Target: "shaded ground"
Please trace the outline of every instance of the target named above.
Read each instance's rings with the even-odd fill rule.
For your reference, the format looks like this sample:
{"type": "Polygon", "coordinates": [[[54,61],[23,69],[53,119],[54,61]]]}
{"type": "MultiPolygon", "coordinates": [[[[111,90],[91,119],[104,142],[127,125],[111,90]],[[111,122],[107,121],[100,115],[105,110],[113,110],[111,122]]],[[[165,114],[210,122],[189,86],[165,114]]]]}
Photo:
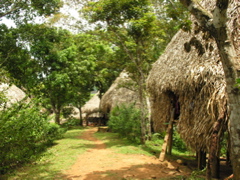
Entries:
{"type": "Polygon", "coordinates": [[[95,138],[93,135],[97,130],[97,128],[91,128],[86,130],[80,138],[94,142],[94,145],[88,151],[83,154],[79,156],[77,162],[68,170],[63,173],[66,179],[71,180],[101,180],[99,179],[108,180],[121,180],[125,179],[129,180],[146,179],[157,179],[169,177],[183,176],[187,176],[192,172],[188,167],[179,164],[175,162],[161,162],[155,157],[151,157],[144,155],[137,155],[121,154],[117,153],[110,149],[106,148],[106,145],[101,141],[95,138]]]}

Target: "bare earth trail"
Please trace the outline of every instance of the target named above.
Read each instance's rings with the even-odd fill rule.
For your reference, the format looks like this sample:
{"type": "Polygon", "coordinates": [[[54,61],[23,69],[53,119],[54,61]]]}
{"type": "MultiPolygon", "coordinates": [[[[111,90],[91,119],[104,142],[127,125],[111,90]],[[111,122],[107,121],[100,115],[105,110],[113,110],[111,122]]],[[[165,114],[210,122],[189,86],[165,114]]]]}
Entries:
{"type": "Polygon", "coordinates": [[[80,155],[76,163],[68,170],[64,172],[65,176],[67,180],[118,180],[129,179],[133,180],[142,179],[157,179],[180,175],[189,175],[190,170],[186,167],[180,165],[176,163],[172,164],[173,163],[165,162],[161,163],[157,158],[144,155],[119,154],[110,149],[108,149],[104,143],[94,137],[94,134],[97,130],[97,128],[90,128],[85,131],[80,138],[83,139],[88,140],[93,142],[93,147],[88,149],[85,153],[80,155]]]}

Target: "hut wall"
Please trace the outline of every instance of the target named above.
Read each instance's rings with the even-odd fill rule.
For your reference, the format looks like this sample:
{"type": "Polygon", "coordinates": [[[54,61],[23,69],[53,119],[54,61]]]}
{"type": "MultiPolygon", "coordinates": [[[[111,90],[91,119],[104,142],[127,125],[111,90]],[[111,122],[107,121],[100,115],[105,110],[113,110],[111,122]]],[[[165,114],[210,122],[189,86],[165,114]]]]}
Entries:
{"type": "Polygon", "coordinates": [[[172,106],[170,102],[171,100],[168,94],[169,93],[163,93],[157,97],[151,97],[150,102],[151,100],[151,112],[152,112],[151,116],[153,120],[153,128],[155,132],[164,131],[167,127],[166,123],[168,123],[170,119],[170,114],[171,106],[172,106]],[[158,121],[159,120],[161,121],[158,121]]]}

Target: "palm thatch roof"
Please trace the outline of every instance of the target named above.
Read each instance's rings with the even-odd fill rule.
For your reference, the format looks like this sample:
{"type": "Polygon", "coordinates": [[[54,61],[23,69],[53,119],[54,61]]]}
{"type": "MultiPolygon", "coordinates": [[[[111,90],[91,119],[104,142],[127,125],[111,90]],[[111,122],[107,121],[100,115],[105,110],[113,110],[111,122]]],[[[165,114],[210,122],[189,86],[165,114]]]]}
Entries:
{"type": "Polygon", "coordinates": [[[119,76],[114,82],[108,90],[103,96],[100,102],[100,107],[101,111],[105,114],[108,114],[115,106],[126,103],[135,103],[137,106],[138,102],[138,96],[134,89],[132,88],[131,90],[132,81],[129,77],[128,73],[124,71],[119,75],[119,76]]]}
{"type": "Polygon", "coordinates": [[[221,118],[223,119],[222,124],[222,130],[226,128],[228,117],[227,99],[225,90],[226,84],[222,65],[220,61],[219,54],[215,42],[207,31],[200,30],[197,22],[193,20],[193,27],[191,32],[185,32],[181,30],[176,34],[168,45],[163,55],[154,63],[147,82],[150,94],[152,118],[155,131],[163,131],[165,128],[165,123],[170,121],[171,110],[174,108],[173,100],[177,98],[180,105],[180,114],[177,125],[177,130],[190,148],[197,149],[206,150],[208,149],[214,122],[221,118]]]}
{"type": "Polygon", "coordinates": [[[100,99],[98,95],[100,94],[97,93],[87,102],[86,103],[82,108],[82,112],[84,117],[88,117],[92,115],[96,116],[94,117],[98,117],[102,116],[100,112],[99,106],[100,104],[100,99]]]}
{"type": "Polygon", "coordinates": [[[26,95],[21,89],[14,85],[5,84],[1,84],[0,87],[0,91],[2,91],[6,97],[7,99],[7,106],[10,106],[12,104],[20,101],[26,97],[26,95]]]}

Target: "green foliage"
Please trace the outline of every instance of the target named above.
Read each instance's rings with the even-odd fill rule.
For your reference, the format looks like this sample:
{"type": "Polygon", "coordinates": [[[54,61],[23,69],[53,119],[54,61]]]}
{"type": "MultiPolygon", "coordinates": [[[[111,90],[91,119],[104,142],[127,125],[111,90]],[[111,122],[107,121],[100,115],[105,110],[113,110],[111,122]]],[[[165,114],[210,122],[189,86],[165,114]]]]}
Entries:
{"type": "Polygon", "coordinates": [[[127,105],[121,104],[123,105],[117,106],[112,110],[110,114],[110,118],[108,122],[108,125],[113,132],[117,132],[118,133],[123,137],[125,137],[131,141],[139,143],[140,141],[141,130],[140,127],[140,111],[133,106],[135,105],[127,105]]]}
{"type": "Polygon", "coordinates": [[[83,131],[83,129],[78,128],[67,131],[62,139],[55,141],[56,143],[51,148],[47,148],[45,152],[40,155],[42,156],[35,160],[34,163],[25,164],[22,168],[18,168],[17,170],[12,173],[7,173],[4,177],[0,176],[0,179],[14,180],[51,180],[55,179],[60,180],[66,180],[66,176],[63,176],[63,171],[70,169],[71,167],[76,161],[80,154],[84,153],[89,146],[92,142],[81,139],[79,137],[83,131]]]}
{"type": "MultiPolygon", "coordinates": [[[[180,136],[177,132],[178,131],[174,130],[173,135],[173,149],[175,149],[177,151],[182,153],[187,151],[187,147],[183,140],[182,140],[180,136]]],[[[156,144],[160,145],[165,136],[166,133],[154,133],[152,136],[152,141],[155,145],[156,144]]],[[[175,130],[175,127],[174,128],[175,130]]]]}
{"type": "Polygon", "coordinates": [[[58,125],[49,123],[47,117],[40,113],[40,109],[36,105],[34,102],[28,104],[22,103],[18,104],[14,104],[11,108],[5,109],[0,112],[0,143],[0,172],[3,173],[13,167],[18,165],[29,161],[34,158],[43,150],[56,139],[58,139],[62,136],[63,132],[58,125]]]}
{"type": "Polygon", "coordinates": [[[25,0],[17,1],[1,0],[0,13],[0,21],[2,17],[4,17],[9,18],[14,20],[18,23],[22,23],[32,19],[37,16],[48,16],[58,11],[62,5],[62,4],[60,0],[47,0],[49,1],[43,0],[25,0]]]}
{"type": "Polygon", "coordinates": [[[69,119],[60,126],[66,128],[71,129],[72,127],[79,126],[80,122],[80,120],[75,118],[71,118],[69,119]]]}
{"type": "Polygon", "coordinates": [[[62,114],[64,118],[68,118],[73,112],[74,111],[73,107],[71,107],[67,106],[69,107],[64,107],[62,111],[62,114]]]}
{"type": "Polygon", "coordinates": [[[187,151],[187,147],[183,140],[182,140],[180,136],[177,132],[178,131],[174,130],[173,137],[173,147],[177,150],[181,152],[186,152],[187,151]]]}

